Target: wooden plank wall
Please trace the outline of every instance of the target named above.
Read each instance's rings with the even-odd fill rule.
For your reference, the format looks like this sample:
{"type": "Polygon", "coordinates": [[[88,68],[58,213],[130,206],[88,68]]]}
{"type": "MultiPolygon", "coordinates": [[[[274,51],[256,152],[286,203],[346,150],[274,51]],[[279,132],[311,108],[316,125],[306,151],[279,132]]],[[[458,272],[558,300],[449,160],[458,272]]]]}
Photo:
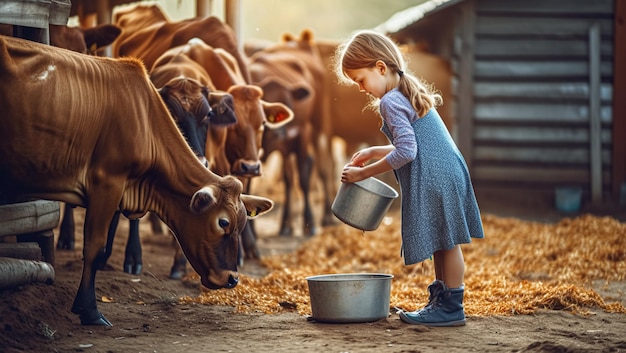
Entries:
{"type": "Polygon", "coordinates": [[[613,195],[623,203],[625,200],[621,189],[626,183],[626,98],[626,64],[626,0],[615,0],[615,22],[614,49],[615,53],[614,58],[615,65],[614,69],[613,106],[614,119],[613,124],[613,195]]]}
{"type": "MultiPolygon", "coordinates": [[[[610,192],[611,185],[612,129],[614,0],[472,0],[475,21],[464,20],[473,28],[474,37],[470,52],[467,46],[456,45],[457,70],[465,68],[468,62],[473,64],[471,77],[459,77],[457,101],[465,95],[471,96],[472,105],[459,104],[459,118],[469,113],[460,111],[470,106],[472,116],[471,141],[460,141],[476,184],[509,185],[548,189],[558,186],[573,185],[582,186],[587,193],[591,192],[592,166],[591,148],[593,140],[598,148],[596,154],[600,160],[595,165],[601,191],[610,192]],[[597,129],[590,129],[593,110],[597,111],[597,129]],[[593,71],[598,76],[595,81],[590,78],[593,71]],[[589,62],[599,62],[593,70],[589,62]],[[596,47],[595,56],[589,53],[596,47]],[[469,146],[472,156],[467,156],[469,146]]],[[[467,37],[464,26],[460,26],[458,43],[467,37]]],[[[461,75],[469,76],[467,72],[456,71],[461,75]]]]}

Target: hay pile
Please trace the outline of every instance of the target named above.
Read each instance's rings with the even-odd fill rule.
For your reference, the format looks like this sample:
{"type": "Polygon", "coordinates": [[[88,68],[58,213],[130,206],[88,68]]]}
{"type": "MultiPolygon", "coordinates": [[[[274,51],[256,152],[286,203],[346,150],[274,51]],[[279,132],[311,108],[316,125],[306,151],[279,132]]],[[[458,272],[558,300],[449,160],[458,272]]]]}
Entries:
{"type": "MultiPolygon", "coordinates": [[[[626,272],[626,225],[612,218],[586,215],[573,219],[566,218],[556,224],[545,224],[483,215],[486,239],[475,239],[463,248],[466,264],[465,314],[482,316],[495,315],[530,314],[541,308],[584,313],[593,308],[613,312],[626,313],[626,308],[620,303],[607,303],[592,287],[592,281],[602,280],[606,283],[625,280],[626,272]]],[[[415,311],[427,302],[427,287],[434,277],[433,263],[429,260],[416,265],[404,266],[400,254],[400,219],[386,218],[378,230],[364,233],[344,225],[325,229],[323,233],[312,238],[293,254],[274,256],[263,259],[263,263],[271,272],[261,279],[242,275],[240,284],[233,290],[204,291],[198,298],[182,298],[184,302],[234,306],[237,312],[248,313],[254,312],[275,313],[285,310],[295,310],[304,315],[311,315],[306,277],[320,274],[369,272],[393,274],[390,306],[415,311]]]]}

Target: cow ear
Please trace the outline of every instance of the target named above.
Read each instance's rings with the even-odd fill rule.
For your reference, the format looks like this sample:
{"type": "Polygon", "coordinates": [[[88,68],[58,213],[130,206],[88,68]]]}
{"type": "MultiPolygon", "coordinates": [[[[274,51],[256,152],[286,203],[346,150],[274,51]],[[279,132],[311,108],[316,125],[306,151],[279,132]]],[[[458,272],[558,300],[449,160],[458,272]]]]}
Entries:
{"type": "Polygon", "coordinates": [[[257,196],[252,195],[242,194],[241,199],[246,209],[246,213],[249,218],[254,218],[260,215],[264,214],[268,212],[272,209],[274,204],[272,200],[263,197],[257,196]]]}
{"type": "Polygon", "coordinates": [[[113,43],[118,37],[121,34],[122,30],[121,28],[115,25],[109,24],[103,24],[98,26],[89,28],[80,28],[83,34],[86,45],[91,48],[95,48],[95,49],[107,46],[113,43]]]}
{"type": "Polygon", "coordinates": [[[214,190],[210,187],[205,187],[196,192],[192,197],[190,204],[190,209],[196,214],[200,214],[206,212],[210,208],[216,204],[216,200],[214,194],[214,190]]]}
{"type": "Polygon", "coordinates": [[[261,101],[266,116],[268,128],[277,128],[282,126],[286,124],[292,120],[293,120],[294,112],[285,105],[281,103],[270,103],[263,101],[261,101]]]}
{"type": "Polygon", "coordinates": [[[234,111],[233,98],[230,94],[223,92],[210,92],[208,96],[209,101],[213,110],[214,114],[211,118],[211,123],[215,125],[224,126],[234,125],[238,121],[234,111]]]}

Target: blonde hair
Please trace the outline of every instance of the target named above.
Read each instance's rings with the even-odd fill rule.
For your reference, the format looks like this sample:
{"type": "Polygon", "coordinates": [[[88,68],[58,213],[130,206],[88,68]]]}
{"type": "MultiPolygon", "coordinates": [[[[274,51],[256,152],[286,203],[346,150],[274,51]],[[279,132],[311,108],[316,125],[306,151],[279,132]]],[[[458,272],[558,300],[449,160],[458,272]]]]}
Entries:
{"type": "MultiPolygon", "coordinates": [[[[407,97],[420,117],[424,116],[430,109],[443,103],[441,95],[435,91],[432,85],[426,83],[416,77],[408,70],[404,56],[396,44],[388,37],[380,33],[369,30],[361,30],[352,35],[350,39],[338,46],[334,58],[334,69],[340,83],[348,85],[355,84],[344,71],[375,67],[377,61],[383,61],[388,68],[398,73],[400,78],[398,86],[398,90],[407,97]]],[[[374,109],[378,109],[379,99],[372,97],[369,106],[374,109]]]]}

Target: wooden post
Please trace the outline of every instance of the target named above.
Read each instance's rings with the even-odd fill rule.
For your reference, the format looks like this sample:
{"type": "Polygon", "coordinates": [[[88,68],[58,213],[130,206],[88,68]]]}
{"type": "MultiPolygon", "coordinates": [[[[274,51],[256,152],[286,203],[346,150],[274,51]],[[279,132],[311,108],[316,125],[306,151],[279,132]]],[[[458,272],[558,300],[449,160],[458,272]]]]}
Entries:
{"type": "Polygon", "coordinates": [[[599,204],[602,200],[602,164],[601,141],[601,115],[600,92],[600,83],[601,77],[600,66],[601,62],[600,53],[601,36],[599,23],[591,26],[588,33],[589,39],[589,136],[590,150],[589,148],[591,197],[592,204],[599,204]]]}
{"type": "Polygon", "coordinates": [[[211,0],[197,0],[196,5],[196,16],[199,17],[207,17],[212,15],[212,7],[213,1],[211,0]]]}
{"type": "Polygon", "coordinates": [[[241,35],[241,19],[240,21],[241,13],[241,0],[225,0],[225,21],[233,30],[238,43],[238,47],[243,50],[243,45],[241,35]]]}
{"type": "Polygon", "coordinates": [[[612,152],[612,194],[616,199],[619,198],[621,185],[626,184],[626,100],[623,98],[626,97],[626,0],[615,0],[614,41],[613,95],[612,138],[613,147],[612,152]]]}
{"type": "MultiPolygon", "coordinates": [[[[112,23],[112,14],[113,8],[111,5],[109,0],[97,0],[97,24],[108,24],[112,23]]],[[[112,48],[110,45],[104,48],[103,55],[107,57],[112,57],[112,48]]]]}
{"type": "Polygon", "coordinates": [[[109,0],[98,0],[97,3],[97,20],[98,24],[110,24],[112,20],[112,7],[110,4],[109,0]]]}
{"type": "Polygon", "coordinates": [[[473,159],[473,140],[474,108],[473,81],[475,38],[475,27],[476,17],[474,0],[470,0],[465,2],[462,8],[461,23],[461,27],[455,31],[457,36],[461,36],[461,46],[458,53],[460,57],[457,74],[459,78],[459,82],[456,94],[458,103],[456,106],[456,112],[458,127],[458,146],[471,172],[473,159]]]}

